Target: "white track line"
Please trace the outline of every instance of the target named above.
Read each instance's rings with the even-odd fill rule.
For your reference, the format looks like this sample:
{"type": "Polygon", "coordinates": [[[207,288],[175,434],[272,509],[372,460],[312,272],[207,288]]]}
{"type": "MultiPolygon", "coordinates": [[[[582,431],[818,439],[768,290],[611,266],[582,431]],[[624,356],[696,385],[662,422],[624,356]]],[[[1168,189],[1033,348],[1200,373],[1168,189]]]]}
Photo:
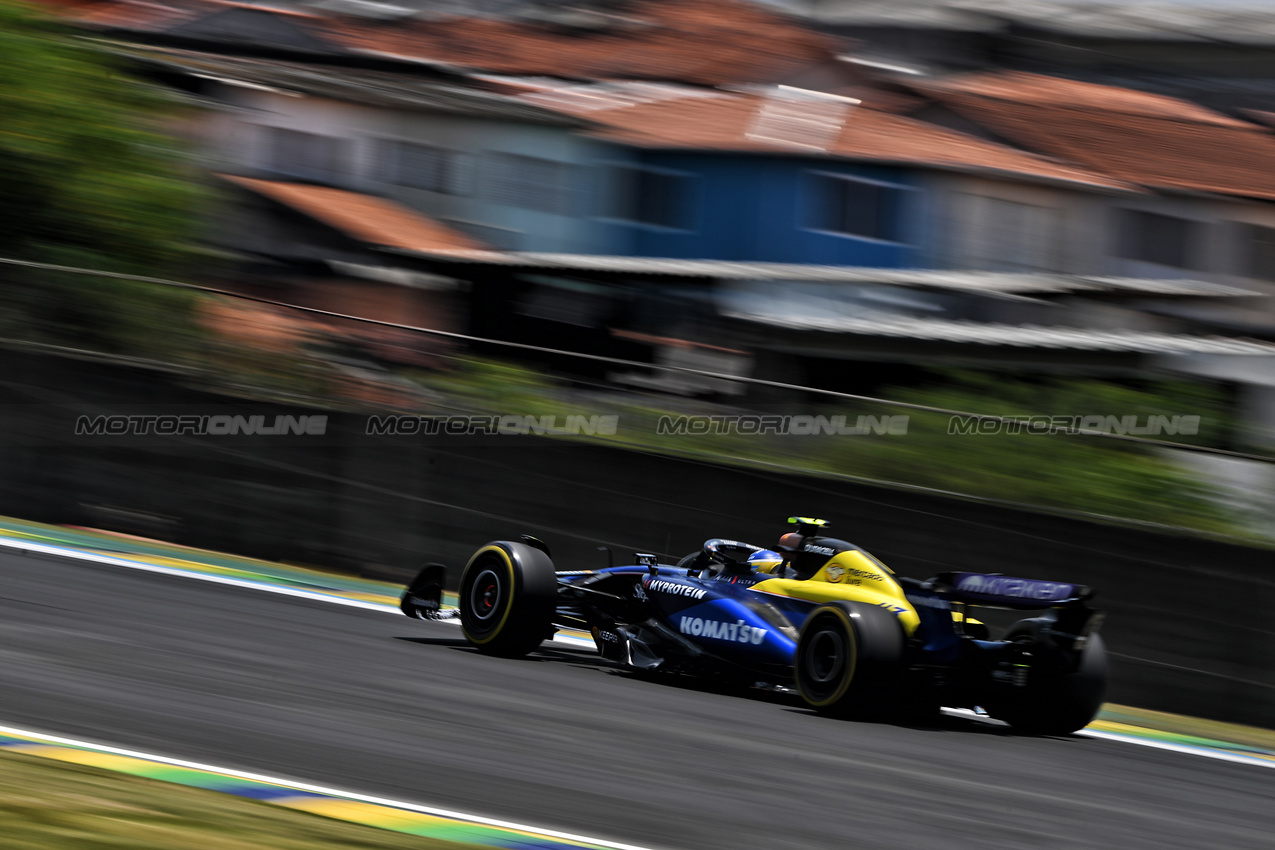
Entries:
{"type": "Polygon", "coordinates": [[[24,729],[0,725],[0,733],[61,745],[85,749],[261,782],[292,789],[325,795],[486,826],[527,832],[566,841],[592,844],[616,850],[649,850],[643,847],[459,812],[368,795],[277,777],[121,748],[24,729]]]}
{"type": "MultiPolygon", "coordinates": [[[[1258,756],[1197,746],[1150,740],[1137,736],[1105,731],[1093,730],[1085,728],[1074,733],[1079,736],[1125,743],[1214,759],[1229,762],[1246,764],[1275,769],[1275,761],[1258,756]]],[[[942,708],[943,713],[949,716],[958,717],[996,726],[1006,726],[1003,722],[964,708],[942,708]]]]}
{"type": "MultiPolygon", "coordinates": [[[[268,582],[234,578],[156,565],[119,556],[96,554],[69,547],[18,540],[0,536],[0,547],[84,561],[197,580],[295,597],[326,603],[404,616],[398,605],[371,602],[343,597],[317,591],[310,591],[273,584],[268,582]]],[[[597,650],[592,640],[558,633],[549,642],[579,648],[597,650]]],[[[431,621],[459,625],[459,619],[431,621]]]]}
{"type": "Polygon", "coordinates": [[[148,572],[188,578],[226,585],[257,590],[368,610],[395,613],[402,617],[402,612],[395,606],[335,596],[315,591],[310,591],[243,579],[193,572],[176,568],[160,566],[119,556],[103,555],[66,547],[0,537],[0,547],[128,568],[148,572]]]}
{"type": "MultiPolygon", "coordinates": [[[[368,602],[248,580],[206,574],[159,566],[115,556],[100,555],[71,548],[18,540],[0,537],[0,547],[32,552],[205,581],[324,602],[403,616],[397,606],[368,602]]],[[[1115,733],[1083,730],[1075,734],[1093,738],[1116,741],[1230,762],[1275,768],[1275,761],[1231,752],[1149,740],[1115,733]]],[[[550,641],[580,648],[595,648],[591,641],[564,635],[557,635],[550,641]]],[[[982,720],[978,715],[963,710],[945,709],[949,713],[982,720]]],[[[454,620],[441,620],[436,622],[459,624],[454,620]]]]}
{"type": "Polygon", "coordinates": [[[1085,729],[1074,734],[1086,737],[1131,743],[1152,748],[1205,757],[1228,762],[1247,764],[1270,768],[1275,768],[1275,760],[1267,759],[1257,756],[1196,746],[1151,740],[1110,732],[1085,729]]]}

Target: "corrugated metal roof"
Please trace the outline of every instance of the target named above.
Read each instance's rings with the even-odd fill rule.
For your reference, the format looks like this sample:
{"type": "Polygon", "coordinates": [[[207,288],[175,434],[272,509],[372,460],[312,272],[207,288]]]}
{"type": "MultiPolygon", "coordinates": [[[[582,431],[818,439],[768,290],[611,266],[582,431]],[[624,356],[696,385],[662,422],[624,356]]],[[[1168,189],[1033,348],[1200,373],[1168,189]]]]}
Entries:
{"type": "Polygon", "coordinates": [[[1253,340],[1221,337],[1201,337],[1134,331],[1104,331],[1056,326],[995,324],[953,320],[888,317],[865,319],[839,317],[763,315],[727,312],[726,317],[774,327],[859,336],[888,337],[963,344],[1033,348],[1169,354],[1217,354],[1275,356],[1275,344],[1253,340]]]}
{"type": "Polygon", "coordinates": [[[1182,297],[1205,298],[1260,297],[1260,293],[1198,280],[1160,280],[1093,276],[966,271],[891,269],[783,263],[523,252],[459,251],[401,252],[441,261],[522,268],[652,276],[667,276],[729,280],[779,280],[814,282],[875,284],[938,290],[953,290],[996,295],[1052,295],[1072,293],[1137,297],[1182,297]]]}
{"type": "Polygon", "coordinates": [[[115,52],[132,60],[208,79],[243,83],[288,92],[301,93],[354,103],[401,109],[509,119],[571,127],[585,126],[591,123],[577,117],[478,89],[418,78],[402,73],[384,72],[333,65],[224,55],[180,49],[118,45],[115,52]]]}

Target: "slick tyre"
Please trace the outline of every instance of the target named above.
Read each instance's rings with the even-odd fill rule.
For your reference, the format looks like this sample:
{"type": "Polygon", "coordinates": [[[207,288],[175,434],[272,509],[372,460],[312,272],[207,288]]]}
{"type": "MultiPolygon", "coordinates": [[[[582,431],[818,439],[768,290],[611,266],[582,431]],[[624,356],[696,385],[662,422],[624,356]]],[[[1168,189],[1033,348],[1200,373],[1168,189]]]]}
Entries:
{"type": "MultiPolygon", "coordinates": [[[[1098,713],[1105,697],[1107,678],[1107,656],[1102,636],[1095,634],[1089,637],[1074,669],[1066,671],[1032,670],[1027,685],[1016,689],[988,710],[991,715],[1007,723],[1017,732],[1036,735],[1068,735],[1088,725],[1098,713]]],[[[1029,634],[1031,630],[1010,628],[1007,639],[1029,634]]]]}
{"type": "Polygon", "coordinates": [[[557,584],[553,562],[544,551],[521,542],[497,541],[480,548],[464,568],[458,590],[460,617],[464,635],[468,642],[483,653],[503,657],[522,657],[534,650],[552,633],[552,619],[556,608],[557,584]]]}
{"type": "Polygon", "coordinates": [[[900,693],[904,639],[902,628],[893,614],[879,607],[850,602],[823,605],[810,614],[800,632],[794,664],[794,677],[800,694],[807,704],[821,713],[845,717],[876,717],[895,709],[900,693]]]}

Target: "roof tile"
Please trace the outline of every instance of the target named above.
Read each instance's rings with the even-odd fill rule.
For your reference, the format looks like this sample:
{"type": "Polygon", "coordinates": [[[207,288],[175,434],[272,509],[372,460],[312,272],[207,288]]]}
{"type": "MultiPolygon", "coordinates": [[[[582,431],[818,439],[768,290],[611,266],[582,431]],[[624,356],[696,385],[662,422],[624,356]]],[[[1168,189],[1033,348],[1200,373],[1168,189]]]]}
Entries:
{"type": "Polygon", "coordinates": [[[669,97],[667,92],[645,102],[619,104],[611,109],[596,109],[597,97],[582,97],[574,104],[561,98],[556,103],[542,91],[523,96],[526,100],[576,113],[603,125],[595,134],[604,139],[653,148],[800,153],[966,171],[998,173],[1119,190],[1131,190],[1130,185],[1098,173],[912,119],[865,107],[807,106],[806,116],[824,109],[828,123],[823,134],[812,132],[807,119],[785,128],[783,122],[767,122],[765,134],[759,133],[760,119],[775,101],[766,91],[732,92],[689,90],[681,97],[669,97]]]}
{"type": "MultiPolygon", "coordinates": [[[[306,15],[305,25],[345,48],[510,74],[537,74],[567,78],[615,78],[668,79],[704,85],[778,81],[814,65],[836,60],[836,41],[783,14],[743,0],[631,0],[611,25],[589,30],[576,30],[508,17],[414,17],[383,21],[335,15],[306,15]]],[[[183,0],[162,4],[140,0],[102,0],[83,11],[71,10],[71,18],[89,26],[160,32],[227,8],[245,5],[231,0],[183,0]]],[[[41,0],[55,5],[61,0],[41,0]]]]}
{"type": "Polygon", "coordinates": [[[973,73],[927,83],[914,84],[916,88],[931,92],[955,92],[1023,104],[1096,110],[1242,128],[1244,123],[1196,104],[1173,97],[1113,86],[1023,72],[998,71],[973,73]]]}
{"type": "Polygon", "coordinates": [[[413,251],[483,250],[489,246],[395,202],[367,195],[339,189],[226,175],[220,175],[226,180],[282,204],[368,244],[413,251]]]}
{"type": "Polygon", "coordinates": [[[1018,73],[994,73],[961,77],[934,85],[913,86],[1007,142],[1149,188],[1201,192],[1275,200],[1275,141],[1266,129],[1176,99],[1118,88],[1018,73]]]}

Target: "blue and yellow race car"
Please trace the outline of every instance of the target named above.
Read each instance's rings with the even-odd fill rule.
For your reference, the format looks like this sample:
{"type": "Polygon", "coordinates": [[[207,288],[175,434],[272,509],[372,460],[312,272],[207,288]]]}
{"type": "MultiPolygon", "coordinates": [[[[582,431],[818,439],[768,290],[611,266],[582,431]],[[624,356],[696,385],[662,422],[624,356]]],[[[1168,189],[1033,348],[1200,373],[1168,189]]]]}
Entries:
{"type": "MultiPolygon", "coordinates": [[[[1076,584],[978,573],[946,572],[923,581],[900,576],[860,547],[825,535],[825,520],[796,516],[774,549],[715,537],[676,564],[661,564],[654,555],[635,554],[633,564],[564,572],[556,570],[547,545],[530,536],[488,543],[473,554],[460,577],[458,613],[466,640],[481,652],[508,657],[526,656],[560,628],[589,631],[601,655],[630,670],[732,678],[795,691],[813,709],[828,714],[885,717],[948,706],[977,709],[1031,734],[1066,734],[1088,725],[1101,706],[1107,679],[1106,653],[1097,629],[1103,616],[1091,606],[1092,591],[1076,584]],[[1039,612],[1010,624],[996,640],[975,613],[986,608],[1039,612]]],[[[402,595],[401,609],[411,617],[439,618],[446,568],[433,564],[422,571],[402,595]]]]}

